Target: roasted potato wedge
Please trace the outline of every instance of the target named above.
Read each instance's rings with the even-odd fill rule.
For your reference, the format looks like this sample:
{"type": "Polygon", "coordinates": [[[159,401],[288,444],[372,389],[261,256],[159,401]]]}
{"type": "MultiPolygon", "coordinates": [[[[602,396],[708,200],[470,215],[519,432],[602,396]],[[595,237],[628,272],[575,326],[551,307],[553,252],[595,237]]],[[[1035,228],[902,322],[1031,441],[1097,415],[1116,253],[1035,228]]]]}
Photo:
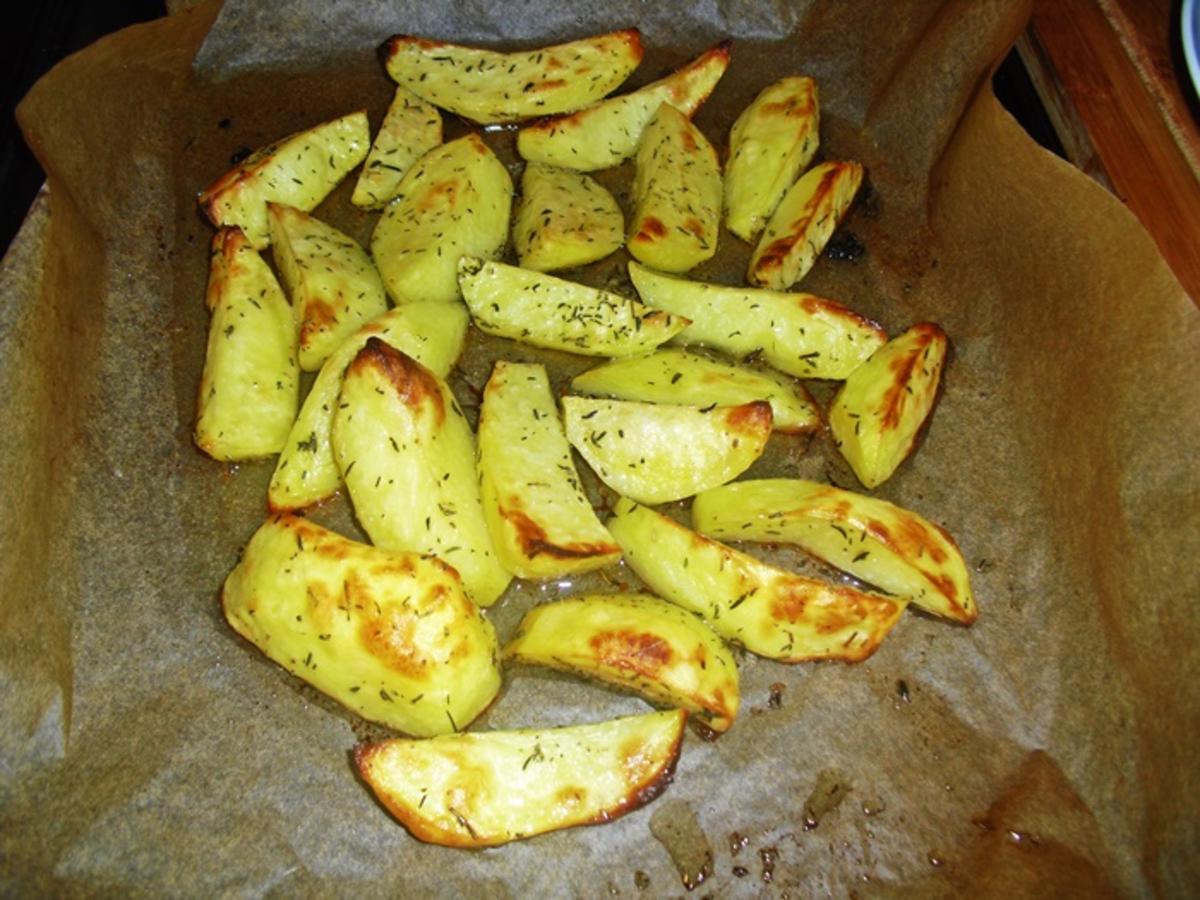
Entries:
{"type": "Polygon", "coordinates": [[[888,339],[882,327],[840,304],[811,295],[701,283],[661,274],[631,261],[628,272],[642,300],[648,305],[692,320],[690,325],[673,339],[677,343],[711,346],[740,359],[760,351],[767,362],[785,373],[801,378],[844,379],[888,339]]]}
{"type": "Polygon", "coordinates": [[[272,512],[296,511],[320,502],[333,495],[343,483],[331,447],[332,424],[345,369],[370,337],[377,337],[410,356],[441,378],[445,378],[462,351],[469,318],[465,307],[433,301],[416,301],[390,310],[365,325],[332,353],[318,373],[288,435],[268,488],[268,505],[272,512]]]}
{"type": "Polygon", "coordinates": [[[397,195],[403,176],[415,161],[443,141],[443,125],[441,116],[436,107],[424,101],[403,87],[397,87],[391,102],[367,156],[354,189],[351,201],[355,206],[370,209],[380,208],[397,195]]]}
{"type": "Polygon", "coordinates": [[[793,76],[784,78],[765,88],[734,122],[730,132],[730,150],[724,176],[725,221],[729,231],[749,242],[762,230],[787,191],[812,160],[819,145],[819,96],[816,82],[810,77],[793,76]]]}
{"type": "Polygon", "coordinates": [[[909,600],[926,611],[970,625],[978,616],[965,561],[953,538],[945,530],[916,513],[872,497],[813,482],[796,479],[765,479],[740,482],[698,494],[692,506],[694,527],[708,535],[728,539],[793,543],[828,563],[890,593],[909,600]]]}
{"type": "Polygon", "coordinates": [[[635,258],[657,269],[670,272],[685,272],[715,255],[717,249],[722,197],[721,173],[715,152],[701,131],[681,111],[664,102],[644,128],[636,156],[636,171],[633,189],[634,207],[629,233],[628,250],[635,258]]]}
{"type": "Polygon", "coordinates": [[[625,81],[641,61],[643,49],[639,32],[635,27],[552,46],[517,52],[504,53],[405,35],[394,36],[384,45],[385,65],[393,80],[429,102],[480,124],[508,122],[539,116],[571,112],[598,101],[625,81]]]}
{"type": "Polygon", "coordinates": [[[387,298],[383,284],[368,255],[358,243],[340,231],[293,207],[268,203],[273,256],[291,300],[299,332],[299,363],[302,370],[316,371],[336,347],[368,321],[387,309],[387,298]]]}
{"type": "Polygon", "coordinates": [[[608,524],[624,552],[626,562],[650,588],[675,603],[703,616],[717,633],[756,654],[787,663],[824,659],[858,662],[872,655],[903,612],[906,601],[829,583],[783,570],[687,529],[670,517],[622,498],[608,524]]]}
{"type": "Polygon", "coordinates": [[[740,475],[761,455],[772,428],[771,406],[764,400],[733,406],[692,407],[568,396],[562,400],[567,437],[601,479],[616,492],[644,503],[657,504],[683,499],[709,487],[724,484],[740,475]]]}
{"type": "Polygon", "coordinates": [[[821,426],[821,416],[815,404],[802,385],[775,373],[729,364],[682,349],[664,348],[649,354],[611,361],[580,374],[571,381],[571,389],[577,393],[607,396],[618,399],[657,403],[703,406],[714,402],[720,405],[735,405],[757,400],[767,400],[771,406],[774,430],[795,433],[811,432],[821,426]]]}
{"type": "Polygon", "coordinates": [[[256,151],[201,192],[198,197],[199,204],[215,226],[239,226],[255,249],[264,249],[269,244],[270,234],[266,203],[273,202],[288,205],[306,212],[315,208],[351,170],[366,158],[370,144],[369,125],[365,111],[359,111],[292,135],[256,151]]]}
{"type": "Polygon", "coordinates": [[[948,346],[947,336],[937,324],[919,323],[891,340],[849,376],[837,394],[829,411],[829,424],[836,445],[864,486],[873,489],[887,480],[914,448],[919,430],[932,411],[948,346]]]}
{"type": "Polygon", "coordinates": [[[840,222],[849,210],[863,178],[863,167],[855,162],[826,162],[814,167],[791,186],[772,214],[751,257],[747,277],[748,283],[782,291],[787,289],[802,279],[812,267],[840,222]]]}
{"type": "Polygon", "coordinates": [[[482,496],[487,520],[500,562],[510,572],[524,578],[540,579],[555,578],[602,567],[620,559],[620,550],[600,522],[581,487],[545,369],[540,365],[497,362],[484,391],[478,430],[478,446],[482,496]]]}
{"type": "Polygon", "coordinates": [[[461,255],[491,258],[499,255],[507,239],[513,185],[506,168],[478,135],[471,134],[433,149],[414,164],[403,178],[396,199],[386,207],[374,230],[370,249],[388,290],[398,305],[413,300],[455,301],[459,297],[457,265],[461,255]]]}
{"type": "Polygon", "coordinates": [[[333,421],[332,446],[357,517],[376,546],[433,554],[456,568],[469,597],[481,606],[490,605],[502,594],[512,577],[497,560],[480,499],[474,439],[469,426],[445,382],[411,357],[372,336],[347,367],[333,421]]]}
{"type": "Polygon", "coordinates": [[[462,294],[474,321],[480,330],[540,347],[563,350],[584,355],[615,357],[644,353],[660,345],[687,326],[687,319],[652,310],[629,298],[552,276],[482,259],[463,257],[458,266],[462,294]]]}
{"type": "Polygon", "coordinates": [[[539,730],[500,731],[449,735],[426,740],[389,740],[356,748],[355,764],[383,806],[420,841],[458,847],[492,846],[566,827],[609,822],[655,799],[670,783],[680,748],[687,714],[682,709],[631,716],[600,723],[539,730]]]}
{"type": "Polygon", "coordinates": [[[570,115],[547,118],[528,124],[518,132],[517,150],[524,159],[584,171],[592,171],[616,166],[635,154],[643,129],[662,103],[668,103],[690,117],[707,98],[728,67],[731,44],[727,40],[710,49],[685,66],[666,77],[627,94],[607,99],[570,115]]]}
{"type": "Polygon", "coordinates": [[[257,530],[223,587],[222,604],[227,622],[273,661],[362,716],[411,735],[430,736],[464,729],[489,705],[500,687],[497,641],[492,626],[464,594],[457,573],[440,561],[413,553],[389,551],[354,542],[299,517],[281,515],[271,518],[257,530]]]}
{"type": "Polygon", "coordinates": [[[738,671],[732,654],[722,640],[699,618],[676,605],[646,594],[598,594],[569,597],[537,606],[524,616],[512,641],[503,649],[505,662],[543,666],[588,677],[629,690],[654,703],[688,710],[716,733],[723,733],[732,725],[739,705],[738,671]]]}
{"type": "Polygon", "coordinates": [[[240,229],[224,228],[213,237],[206,300],[211,317],[204,366],[199,387],[194,441],[199,448],[214,459],[225,461],[252,459],[277,453],[284,447],[298,404],[299,377],[296,332],[292,311],[275,277],[240,229]]]}
{"type": "Polygon", "coordinates": [[[584,265],[603,258],[621,247],[624,242],[624,219],[620,208],[611,193],[585,174],[565,168],[533,162],[526,165],[522,178],[522,197],[517,209],[513,230],[514,243],[521,267],[539,271],[550,271],[584,265]]]}

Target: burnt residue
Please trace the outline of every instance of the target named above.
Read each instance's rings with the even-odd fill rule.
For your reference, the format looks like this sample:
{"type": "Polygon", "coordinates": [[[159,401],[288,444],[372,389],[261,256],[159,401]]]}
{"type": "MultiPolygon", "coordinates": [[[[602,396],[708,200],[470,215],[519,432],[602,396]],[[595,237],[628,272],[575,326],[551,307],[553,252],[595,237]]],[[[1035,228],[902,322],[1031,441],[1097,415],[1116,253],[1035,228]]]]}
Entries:
{"type": "Polygon", "coordinates": [[[781,682],[773,682],[770,686],[767,704],[767,709],[776,710],[782,708],[783,698],[783,694],[786,686],[781,682]]]}
{"type": "Polygon", "coordinates": [[[229,159],[230,166],[237,166],[249,157],[253,151],[249,147],[243,146],[231,153],[229,159]]]}
{"type": "Polygon", "coordinates": [[[779,856],[778,849],[774,847],[769,847],[760,849],[758,854],[761,862],[761,880],[765,883],[771,883],[774,879],[775,866],[779,856]]]}
{"type": "Polygon", "coordinates": [[[866,252],[866,247],[854,232],[844,228],[836,231],[826,245],[824,251],[824,256],[834,260],[852,262],[859,260],[866,252]]]}
{"type": "Polygon", "coordinates": [[[896,693],[901,702],[908,703],[912,702],[908,683],[903,679],[898,679],[896,683],[896,693]]]}
{"type": "Polygon", "coordinates": [[[826,769],[819,774],[817,780],[804,805],[804,830],[809,831],[815,829],[823,818],[839,806],[852,789],[848,781],[844,776],[832,769],[826,769]]]}
{"type": "Polygon", "coordinates": [[[747,847],[749,843],[749,838],[735,831],[730,833],[728,840],[730,853],[731,857],[737,857],[741,851],[747,847]]]}
{"type": "Polygon", "coordinates": [[[652,814],[649,825],[652,834],[667,851],[680,875],[685,890],[691,891],[704,882],[712,873],[713,858],[711,848],[692,807],[685,800],[664,802],[652,814]]]}

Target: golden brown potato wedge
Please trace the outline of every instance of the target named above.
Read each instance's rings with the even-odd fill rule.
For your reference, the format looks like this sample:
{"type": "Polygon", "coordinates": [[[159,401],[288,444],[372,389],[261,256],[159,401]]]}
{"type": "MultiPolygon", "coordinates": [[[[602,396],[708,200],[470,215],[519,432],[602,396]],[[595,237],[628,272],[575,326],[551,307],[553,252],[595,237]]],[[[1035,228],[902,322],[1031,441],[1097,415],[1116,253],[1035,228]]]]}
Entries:
{"type": "Polygon", "coordinates": [[[370,250],[389,293],[398,305],[413,300],[455,301],[459,296],[457,272],[458,259],[464,255],[491,258],[499,255],[507,239],[513,185],[506,168],[478,135],[472,134],[432,149],[413,165],[404,177],[395,200],[386,207],[373,232],[370,250]]]}
{"type": "Polygon", "coordinates": [[[759,351],[767,362],[779,370],[799,378],[844,379],[888,339],[882,327],[840,304],[807,294],[734,287],[690,281],[656,272],[631,261],[628,273],[645,304],[689,319],[692,323],[674,339],[676,343],[706,345],[741,359],[759,351]]]}
{"type": "Polygon", "coordinates": [[[730,130],[730,153],[724,176],[724,198],[727,228],[741,239],[751,241],[762,230],[787,191],[814,157],[819,145],[819,96],[816,82],[810,77],[792,76],[781,79],[765,88],[738,117],[730,130]]]}
{"type": "Polygon", "coordinates": [[[336,347],[368,321],[387,309],[387,297],[381,280],[368,255],[358,243],[340,231],[295,208],[268,202],[273,255],[291,300],[299,331],[299,364],[303,371],[316,371],[336,347]]]}
{"type": "Polygon", "coordinates": [[[412,358],[379,339],[371,337],[346,369],[333,424],[332,447],[357,517],[375,545],[432,554],[455,567],[467,593],[480,607],[490,605],[501,595],[511,579],[496,557],[480,498],[474,440],[469,425],[445,382],[412,358]]]}
{"type": "Polygon", "coordinates": [[[365,325],[334,351],[322,366],[301,407],[279,458],[268,489],[268,505],[272,512],[296,511],[320,502],[333,495],[342,484],[341,475],[334,458],[331,443],[332,424],[345,369],[370,337],[377,337],[407,354],[441,378],[445,378],[462,351],[469,318],[465,307],[433,301],[416,301],[390,310],[365,325]]]}
{"type": "Polygon", "coordinates": [[[197,201],[215,226],[239,226],[256,250],[268,246],[270,234],[266,203],[274,201],[308,212],[314,209],[367,154],[370,143],[369,126],[366,112],[359,111],[292,135],[256,151],[201,192],[197,201]]]}
{"type": "Polygon", "coordinates": [[[296,334],[292,311],[271,270],[238,228],[225,228],[213,238],[206,303],[211,315],[204,367],[199,387],[194,438],[196,445],[215,460],[228,461],[251,459],[277,453],[284,447],[298,404],[299,377],[296,334]]]}
{"type": "Polygon", "coordinates": [[[914,448],[919,430],[932,411],[948,346],[947,336],[937,324],[920,323],[890,341],[848,377],[830,407],[829,423],[836,445],[864,486],[871,490],[886,481],[914,448]]]}
{"type": "Polygon", "coordinates": [[[533,162],[526,165],[522,178],[522,199],[519,203],[513,228],[514,245],[522,268],[540,271],[550,271],[584,265],[603,258],[621,247],[624,242],[624,219],[618,203],[607,190],[583,173],[560,167],[533,162]]]}
{"type": "Polygon", "coordinates": [[[953,538],[945,530],[916,513],[872,497],[797,478],[742,481],[697,495],[692,508],[693,523],[704,534],[727,539],[794,543],[824,561],[890,593],[909,600],[926,611],[970,625],[978,616],[965,561],[953,538]]]}
{"type": "Polygon", "coordinates": [[[534,117],[576,111],[602,98],[624,82],[641,61],[643,50],[639,30],[630,28],[558,45],[509,53],[504,53],[405,35],[393,36],[384,46],[386,68],[393,80],[429,102],[481,124],[508,122],[534,117]]]}
{"type": "Polygon", "coordinates": [[[426,736],[449,733],[466,727],[489,705],[500,687],[497,641],[492,626],[464,594],[457,573],[440,561],[413,553],[388,551],[349,540],[302,518],[284,515],[271,518],[257,530],[223,587],[222,605],[229,624],[273,661],[362,716],[411,735],[426,736]]]}
{"type": "Polygon", "coordinates": [[[355,752],[356,767],[385,808],[420,841],[458,847],[488,847],[567,827],[611,821],[655,799],[669,784],[677,761],[687,714],[682,709],[627,717],[600,723],[539,730],[499,731],[449,735],[426,740],[390,740],[358,747],[355,752]]]}
{"type": "Polygon", "coordinates": [[[633,195],[635,204],[629,231],[628,250],[637,260],[663,271],[684,272],[715,255],[717,248],[722,196],[721,173],[715,152],[701,131],[681,111],[664,102],[644,128],[637,152],[633,195]]]}
{"type": "Polygon", "coordinates": [[[479,466],[484,510],[501,565],[519,577],[537,579],[555,578],[602,567],[620,559],[620,550],[600,522],[581,487],[545,369],[537,364],[497,362],[484,392],[478,429],[479,466]]]}
{"type": "Polygon", "coordinates": [[[772,428],[771,406],[764,400],[733,406],[692,407],[568,396],[562,400],[567,437],[601,479],[616,492],[644,503],[657,504],[682,499],[710,487],[725,483],[740,475],[761,455],[772,428]]]}
{"type": "Polygon", "coordinates": [[[716,402],[720,405],[735,405],[757,400],[767,400],[771,406],[774,430],[790,433],[805,433],[820,428],[821,420],[819,410],[802,385],[776,373],[729,364],[682,349],[666,348],[644,355],[614,360],[580,374],[571,381],[571,389],[579,393],[645,402],[701,406],[716,402]]]}
{"type": "Polygon", "coordinates": [[[824,659],[858,662],[871,656],[902,614],[907,601],[871,593],[782,570],[686,528],[669,517],[622,498],[607,525],[624,550],[626,562],[649,587],[667,599],[703,616],[717,633],[756,654],[787,663],[824,659]]]}
{"type": "Polygon", "coordinates": [[[696,616],[674,604],[646,594],[607,594],[574,596],[537,606],[526,614],[504,652],[505,661],[543,666],[591,678],[629,690],[654,703],[685,709],[698,717],[714,732],[723,733],[732,725],[739,706],[738,674],[733,655],[720,638],[696,616]]]}
{"type": "Polygon", "coordinates": [[[540,347],[563,350],[584,355],[618,357],[650,351],[686,327],[688,320],[650,309],[632,299],[549,275],[478,258],[464,257],[458,267],[462,294],[477,327],[484,331],[540,347]]]}
{"type": "Polygon", "coordinates": [[[659,80],[627,94],[607,99],[570,115],[542,119],[523,127],[518,134],[518,151],[523,158],[582,171],[592,171],[617,165],[635,154],[642,131],[661,104],[668,103],[688,116],[692,115],[709,96],[729,64],[731,43],[727,41],[713,47],[682,68],[659,80]]]}
{"type": "Polygon", "coordinates": [[[380,208],[397,195],[403,176],[415,161],[443,141],[442,118],[436,107],[422,100],[403,87],[398,86],[372,145],[355,186],[351,201],[356,206],[369,209],[380,208]]]}
{"type": "Polygon", "coordinates": [[[747,276],[748,283],[782,291],[787,289],[802,279],[812,267],[840,222],[849,210],[863,178],[863,167],[855,162],[826,162],[814,167],[791,186],[772,214],[750,260],[747,276]]]}

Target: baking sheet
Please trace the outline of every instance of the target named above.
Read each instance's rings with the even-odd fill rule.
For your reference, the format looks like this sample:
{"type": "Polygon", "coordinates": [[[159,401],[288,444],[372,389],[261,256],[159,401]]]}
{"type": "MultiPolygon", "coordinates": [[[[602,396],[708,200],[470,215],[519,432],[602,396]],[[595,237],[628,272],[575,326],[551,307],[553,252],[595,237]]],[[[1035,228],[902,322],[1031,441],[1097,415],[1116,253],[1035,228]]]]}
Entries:
{"type": "MultiPolygon", "coordinates": [[[[730,734],[710,744],[689,733],[668,799],[690,806],[713,851],[713,871],[697,895],[1184,894],[1199,876],[1197,637],[1197,458],[1200,430],[1194,363],[1200,351],[1200,317],[1133,218],[1110,196],[1032,143],[992,99],[986,78],[1025,22],[1024,2],[693,4],[686,9],[617,2],[582,9],[554,4],[260,4],[230,0],[119,33],[60,65],[23,101],[19,119],[50,180],[49,207],[33,218],[0,269],[0,380],[9,408],[0,438],[0,564],[7,587],[0,610],[0,881],[6,893],[483,895],[505,897],[683,894],[680,876],[648,825],[660,801],[605,827],[575,829],[492,850],[470,853],[418,844],[385,814],[352,772],[348,751],[369,729],[262,658],[222,623],[216,591],[262,516],[270,463],[223,468],[194,451],[189,440],[206,325],[202,300],[210,230],[191,201],[236,151],[363,105],[377,124],[391,90],[373,48],[399,30],[504,44],[639,24],[652,51],[630,85],[653,79],[722,36],[735,36],[733,66],[696,121],[719,144],[733,116],[765,83],[783,74],[814,73],[822,84],[824,153],[865,162],[873,189],[846,223],[868,250],[856,263],[823,259],[802,286],[875,316],[891,333],[924,318],[940,322],[955,343],[942,400],[920,451],[877,493],[936,519],[956,536],[970,563],[982,618],[967,630],[910,612],[867,664],[783,666],[743,657],[743,712],[730,734]],[[837,784],[841,802],[813,817],[812,791],[837,784]]],[[[483,728],[583,722],[643,708],[637,700],[563,678],[514,673],[483,728]]],[[[778,442],[753,474],[798,474],[853,485],[825,440],[778,442]]],[[[493,356],[521,353],[512,345],[472,338],[473,363],[455,384],[467,394],[493,356]]],[[[363,240],[373,218],[348,209],[345,186],[318,213],[363,240]]],[[[725,233],[721,253],[696,276],[731,280],[748,252],[725,233]]],[[[492,613],[502,636],[545,590],[516,591],[492,613]]],[[[344,506],[319,516],[354,533],[344,506]]]]}

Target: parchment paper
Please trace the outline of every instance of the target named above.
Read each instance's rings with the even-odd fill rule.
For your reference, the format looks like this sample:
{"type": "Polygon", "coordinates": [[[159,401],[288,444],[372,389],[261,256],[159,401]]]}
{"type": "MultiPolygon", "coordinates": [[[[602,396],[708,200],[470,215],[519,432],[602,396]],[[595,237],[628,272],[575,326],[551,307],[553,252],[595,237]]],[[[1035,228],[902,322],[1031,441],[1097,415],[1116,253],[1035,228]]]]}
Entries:
{"type": "MultiPolygon", "coordinates": [[[[951,530],[970,562],[982,618],[968,630],[910,612],[867,664],[783,666],[742,656],[743,713],[729,734],[710,744],[689,733],[668,799],[690,805],[713,850],[713,872],[696,896],[1186,895],[1200,879],[1197,577],[1200,317],[1133,218],[1114,198],[1033,144],[992,98],[987,77],[1026,21],[1025,2],[599,3],[272,3],[226,2],[118,33],[58,66],[22,102],[19,119],[49,178],[49,212],[43,198],[0,268],[0,393],[8,406],[0,436],[0,806],[0,890],[9,895],[681,896],[680,876],[647,825],[659,801],[608,826],[570,830],[479,853],[418,844],[376,804],[351,768],[349,750],[370,729],[271,664],[224,626],[217,590],[262,516],[271,462],[226,469],[201,456],[189,442],[206,325],[202,299],[211,230],[195,209],[194,193],[228,166],[231,154],[362,105],[377,124],[392,90],[373,49],[393,32],[497,42],[559,39],[637,23],[652,50],[629,86],[649,81],[723,36],[736,38],[732,68],[696,121],[720,145],[735,114],[764,84],[785,74],[813,73],[822,85],[824,154],[865,162],[873,187],[845,224],[868,250],[857,262],[823,259],[802,286],[874,316],[892,333],[924,318],[941,322],[955,344],[942,399],[921,448],[877,494],[918,510],[951,530]],[[843,802],[807,822],[804,806],[816,784],[839,784],[843,802]]],[[[638,700],[560,677],[516,672],[479,728],[586,722],[646,708],[638,700]]],[[[750,475],[793,474],[855,484],[825,439],[779,441],[750,475]]],[[[474,337],[455,387],[466,397],[491,358],[524,351],[474,337]]],[[[349,210],[347,184],[317,214],[365,240],[374,218],[349,210]]],[[[721,254],[694,276],[736,281],[748,250],[723,233],[721,254]]],[[[546,589],[517,590],[491,613],[502,638],[546,589]]],[[[317,516],[357,535],[343,502],[317,516]]],[[[604,176],[627,199],[627,172],[604,176]]],[[[556,357],[558,384],[571,365],[556,357]]],[[[512,138],[488,135],[503,153],[512,138]]]]}

